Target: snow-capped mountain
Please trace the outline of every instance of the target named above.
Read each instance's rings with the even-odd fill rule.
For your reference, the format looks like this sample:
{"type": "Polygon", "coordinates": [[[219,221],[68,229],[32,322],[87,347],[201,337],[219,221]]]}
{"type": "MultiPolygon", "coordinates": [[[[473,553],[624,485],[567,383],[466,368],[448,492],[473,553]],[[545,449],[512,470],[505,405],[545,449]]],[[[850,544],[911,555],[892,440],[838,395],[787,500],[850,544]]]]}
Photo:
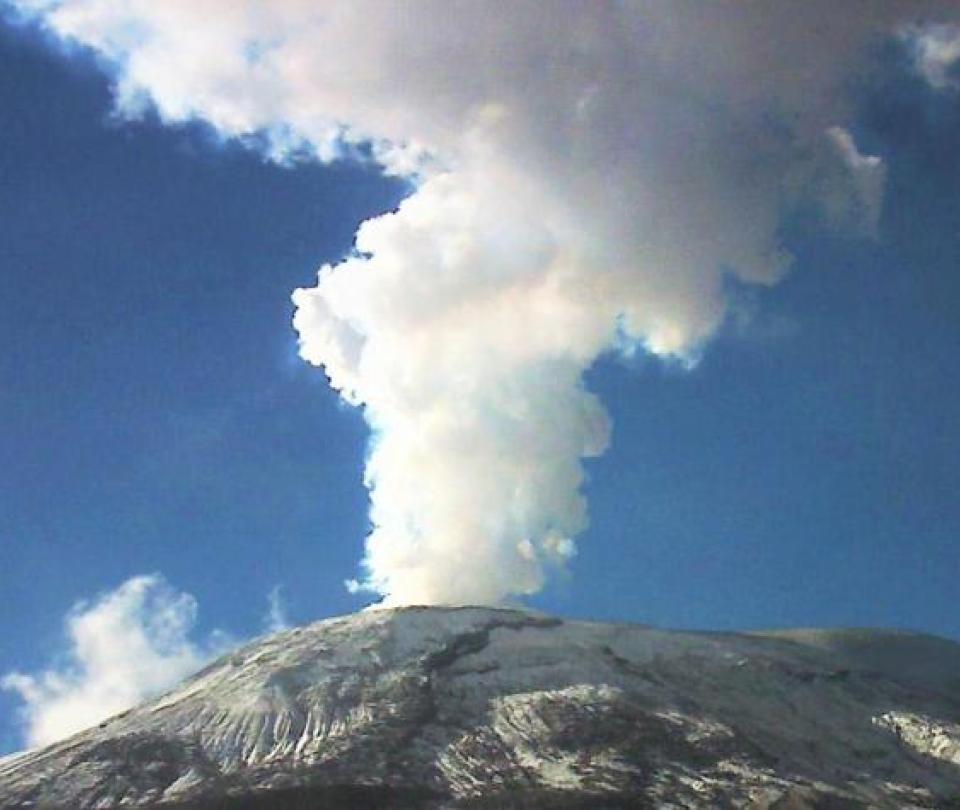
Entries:
{"type": "Polygon", "coordinates": [[[751,634],[671,632],[642,626],[563,621],[531,612],[480,608],[411,608],[369,611],[278,633],[226,655],[165,695],[52,746],[0,761],[0,804],[3,808],[214,807],[448,808],[552,807],[960,807],[960,645],[930,636],[888,631],[797,631],[751,634]]]}

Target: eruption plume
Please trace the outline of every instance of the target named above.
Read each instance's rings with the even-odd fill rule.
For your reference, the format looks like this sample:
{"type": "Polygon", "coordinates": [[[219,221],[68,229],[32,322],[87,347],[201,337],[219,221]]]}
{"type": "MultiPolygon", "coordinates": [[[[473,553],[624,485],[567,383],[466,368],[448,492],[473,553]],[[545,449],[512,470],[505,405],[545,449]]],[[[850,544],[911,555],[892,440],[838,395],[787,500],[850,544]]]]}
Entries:
{"type": "Polygon", "coordinates": [[[497,4],[471,0],[317,2],[313,0],[58,0],[20,3],[61,37],[93,48],[115,67],[118,108],[133,116],[151,102],[165,120],[205,119],[227,137],[258,138],[276,159],[372,159],[411,181],[413,191],[397,210],[362,224],[351,256],[321,269],[316,285],[293,293],[302,357],[324,370],[343,399],[362,408],[373,433],[366,472],[372,511],[362,584],[392,603],[494,603],[539,590],[550,570],[575,554],[574,538],[587,526],[583,460],[604,452],[611,425],[601,402],[584,387],[583,374],[603,353],[643,351],[689,365],[725,320],[729,285],[773,285],[791,264],[776,235],[782,212],[800,199],[819,199],[826,218],[869,235],[878,225],[884,173],[881,158],[862,154],[851,131],[850,84],[869,63],[869,46],[893,35],[936,44],[917,48],[926,71],[956,40],[956,3],[699,0],[520,2],[497,4]]]}

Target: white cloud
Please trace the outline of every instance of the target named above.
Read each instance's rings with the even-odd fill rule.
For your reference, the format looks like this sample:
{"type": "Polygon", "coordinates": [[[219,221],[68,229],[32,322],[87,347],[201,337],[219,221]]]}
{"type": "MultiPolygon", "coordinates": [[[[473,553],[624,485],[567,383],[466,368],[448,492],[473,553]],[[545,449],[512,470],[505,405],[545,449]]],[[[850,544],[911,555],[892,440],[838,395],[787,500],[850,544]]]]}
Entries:
{"type": "Polygon", "coordinates": [[[289,628],[290,624],[284,599],[282,586],[278,585],[271,589],[268,595],[268,607],[266,615],[263,622],[265,632],[270,633],[280,632],[289,628]]]}
{"type": "Polygon", "coordinates": [[[907,28],[904,33],[905,38],[913,47],[916,67],[933,88],[940,89],[960,86],[960,78],[955,71],[960,61],[960,26],[947,24],[927,24],[907,28]]]}
{"type": "Polygon", "coordinates": [[[540,589],[546,573],[574,555],[573,538],[587,526],[582,459],[602,453],[611,432],[605,409],[583,385],[583,373],[603,352],[644,350],[690,364],[728,315],[727,279],[760,287],[778,283],[791,263],[777,237],[781,214],[803,194],[819,195],[833,217],[869,231],[877,221],[884,174],[879,159],[861,154],[850,136],[850,78],[867,62],[870,44],[923,20],[943,25],[960,17],[956,2],[906,0],[872,3],[665,0],[613,3],[582,1],[488,3],[279,0],[51,0],[42,17],[55,33],[95,49],[115,67],[120,111],[136,116],[147,98],[167,121],[203,118],[229,137],[269,132],[271,155],[308,144],[322,160],[368,140],[381,161],[418,184],[397,212],[364,223],[357,236],[357,254],[320,271],[316,286],[295,293],[302,356],[324,369],[345,400],[361,405],[374,433],[366,474],[373,530],[367,541],[364,585],[395,603],[496,602],[540,589]],[[812,185],[796,178],[815,176],[827,131],[837,168],[812,185]]]}
{"type": "Polygon", "coordinates": [[[21,713],[28,746],[40,746],[60,739],[96,723],[166,689],[199,668],[213,654],[224,649],[224,638],[215,635],[201,644],[190,639],[198,608],[192,596],[176,591],[158,575],[136,576],[91,602],[77,602],[65,619],[68,646],[63,663],[37,674],[10,672],[0,682],[1,687],[18,693],[24,703],[21,713]]]}

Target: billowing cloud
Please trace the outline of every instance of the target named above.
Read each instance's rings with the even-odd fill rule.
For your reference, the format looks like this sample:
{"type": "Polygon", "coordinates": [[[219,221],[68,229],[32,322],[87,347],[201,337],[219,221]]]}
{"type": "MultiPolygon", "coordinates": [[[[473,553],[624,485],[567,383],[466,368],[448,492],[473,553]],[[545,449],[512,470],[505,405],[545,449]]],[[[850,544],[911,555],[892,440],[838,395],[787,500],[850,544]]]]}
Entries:
{"type": "Polygon", "coordinates": [[[91,602],[77,602],[65,620],[68,646],[62,663],[38,674],[8,673],[0,681],[0,687],[18,693],[24,704],[21,714],[28,746],[41,746],[75,733],[166,689],[199,668],[213,654],[224,648],[225,639],[216,634],[204,642],[190,640],[198,609],[193,597],[175,590],[158,575],[136,576],[91,602]]]}
{"type": "Polygon", "coordinates": [[[372,155],[391,171],[410,177],[416,188],[399,209],[361,226],[353,256],[320,270],[317,285],[294,293],[302,356],[324,370],[345,400],[362,407],[373,432],[367,470],[372,522],[361,584],[395,603],[494,602],[539,590],[548,572],[575,554],[574,538],[587,525],[582,459],[603,453],[611,431],[604,407],[584,386],[583,373],[604,352],[642,350],[689,366],[728,315],[727,288],[776,284],[791,264],[777,236],[782,213],[803,199],[818,198],[832,220],[868,232],[877,226],[884,166],[854,143],[849,88],[869,65],[870,45],[903,31],[927,32],[960,16],[955,2],[908,0],[863,4],[820,0],[599,2],[592,0],[496,4],[467,0],[316,2],[312,0],[41,0],[38,13],[54,33],[95,49],[116,71],[118,107],[130,116],[152,103],[165,121],[203,118],[228,137],[250,138],[281,159],[372,155]]]}

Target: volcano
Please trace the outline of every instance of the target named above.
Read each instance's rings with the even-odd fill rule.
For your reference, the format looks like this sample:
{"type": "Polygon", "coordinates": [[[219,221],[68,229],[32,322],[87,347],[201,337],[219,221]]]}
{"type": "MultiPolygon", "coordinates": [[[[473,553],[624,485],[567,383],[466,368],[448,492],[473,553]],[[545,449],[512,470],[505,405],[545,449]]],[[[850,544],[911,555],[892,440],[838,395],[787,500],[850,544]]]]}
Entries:
{"type": "Polygon", "coordinates": [[[507,609],[416,607],[367,611],[273,634],[222,657],[168,693],[51,746],[0,759],[0,806],[7,808],[329,808],[960,807],[960,645],[928,635],[879,630],[804,630],[740,633],[677,632],[637,625],[567,621],[528,611],[507,609]]]}

